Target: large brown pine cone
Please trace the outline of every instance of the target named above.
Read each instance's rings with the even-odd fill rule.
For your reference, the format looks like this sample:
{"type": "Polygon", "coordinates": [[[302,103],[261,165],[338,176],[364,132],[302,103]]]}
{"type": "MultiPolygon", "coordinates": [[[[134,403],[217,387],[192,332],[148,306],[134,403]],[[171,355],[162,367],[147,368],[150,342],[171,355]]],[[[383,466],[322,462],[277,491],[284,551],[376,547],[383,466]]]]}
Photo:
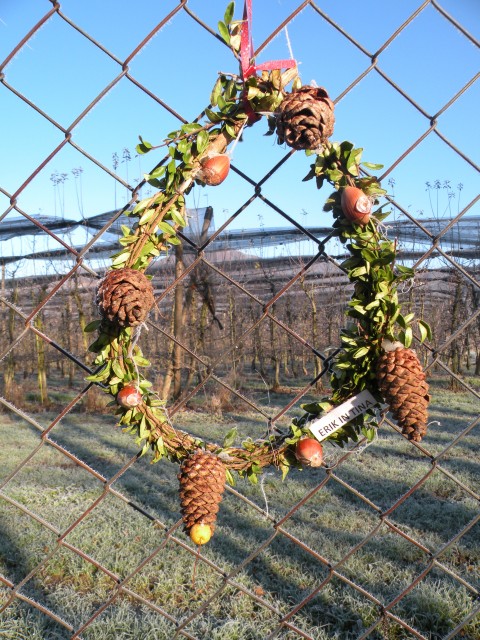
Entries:
{"type": "Polygon", "coordinates": [[[151,282],[142,272],[129,268],[109,270],[101,282],[97,290],[96,300],[102,316],[111,322],[120,326],[135,326],[144,322],[154,303],[154,291],[151,282]]]}
{"type": "Polygon", "coordinates": [[[285,143],[296,150],[307,149],[313,150],[318,148],[332,135],[334,127],[334,105],[324,88],[318,87],[305,86],[285,96],[279,108],[280,112],[277,118],[277,132],[279,143],[285,143]]]}
{"type": "Polygon", "coordinates": [[[180,491],[181,509],[186,530],[188,533],[194,524],[206,524],[210,526],[213,533],[215,523],[226,481],[226,469],[221,460],[214,454],[202,450],[198,450],[183,461],[178,478],[180,482],[180,491]]]}
{"type": "Polygon", "coordinates": [[[407,436],[409,440],[420,442],[427,430],[427,409],[430,398],[425,374],[415,352],[407,348],[399,347],[394,350],[384,352],[377,362],[377,380],[379,389],[388,404],[393,415],[402,430],[403,434],[407,436]]]}

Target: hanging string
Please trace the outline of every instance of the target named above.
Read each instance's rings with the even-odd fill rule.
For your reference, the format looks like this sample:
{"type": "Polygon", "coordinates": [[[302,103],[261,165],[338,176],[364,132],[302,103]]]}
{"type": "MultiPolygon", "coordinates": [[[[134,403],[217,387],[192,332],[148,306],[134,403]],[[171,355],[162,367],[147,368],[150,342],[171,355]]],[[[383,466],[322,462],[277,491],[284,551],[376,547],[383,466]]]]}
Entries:
{"type": "Polygon", "coordinates": [[[135,362],[134,355],[134,350],[136,346],[141,335],[142,329],[145,328],[148,332],[148,327],[145,322],[144,322],[135,329],[134,335],[131,343],[129,346],[127,355],[133,363],[135,370],[137,379],[136,382],[138,386],[140,384],[141,378],[137,363],[135,362]]]}
{"type": "Polygon", "coordinates": [[[260,483],[260,487],[265,503],[265,513],[267,518],[269,515],[269,508],[268,499],[265,490],[264,485],[265,481],[268,476],[272,476],[275,475],[271,472],[267,472],[269,473],[263,473],[261,479],[260,483]]]}
{"type": "Polygon", "coordinates": [[[192,589],[195,589],[195,582],[198,563],[201,553],[200,554],[201,546],[202,545],[197,545],[197,551],[195,557],[194,564],[192,570],[192,589]]]}
{"type": "MultiPolygon", "coordinates": [[[[149,331],[147,324],[144,322],[136,328],[133,338],[128,350],[128,357],[132,360],[136,374],[136,383],[139,388],[141,381],[141,375],[137,364],[135,361],[133,352],[135,347],[136,346],[141,335],[143,329],[149,331]]],[[[166,405],[162,408],[166,421],[171,428],[175,435],[178,437],[178,433],[175,428],[172,422],[170,417],[166,405]]],[[[161,397],[158,392],[151,390],[150,395],[162,401],[164,400],[161,397]]]]}
{"type": "Polygon", "coordinates": [[[233,158],[233,154],[236,146],[240,140],[243,133],[243,131],[248,122],[248,119],[243,122],[243,123],[238,133],[236,138],[233,143],[231,147],[228,151],[227,154],[228,156],[233,158]]]}
{"type": "Polygon", "coordinates": [[[350,456],[353,455],[358,455],[364,452],[366,448],[377,442],[378,438],[378,428],[375,428],[375,434],[372,440],[365,439],[358,443],[356,443],[349,449],[342,448],[344,449],[337,448],[333,449],[324,455],[324,465],[326,469],[331,469],[335,467],[340,459],[346,455],[350,456]]]}
{"type": "Polygon", "coordinates": [[[284,27],[287,45],[291,59],[294,60],[294,57],[291,43],[287,26],[284,27]]]}

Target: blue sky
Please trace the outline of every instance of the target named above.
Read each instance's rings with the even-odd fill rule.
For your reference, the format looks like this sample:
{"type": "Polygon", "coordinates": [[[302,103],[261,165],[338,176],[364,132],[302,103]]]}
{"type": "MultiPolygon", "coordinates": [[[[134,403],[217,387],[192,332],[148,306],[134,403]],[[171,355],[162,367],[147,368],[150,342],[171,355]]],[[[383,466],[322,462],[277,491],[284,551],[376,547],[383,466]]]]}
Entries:
{"type": "MultiPolygon", "coordinates": [[[[67,129],[107,84],[113,81],[122,70],[119,64],[107,56],[55,14],[4,69],[6,81],[67,129]]],[[[379,56],[378,66],[432,117],[479,71],[479,50],[429,5],[379,56]]],[[[229,50],[199,27],[184,11],[180,11],[129,64],[129,73],[177,111],[184,119],[193,120],[208,103],[210,91],[219,71],[237,72],[237,64],[229,50]]],[[[120,163],[117,173],[132,184],[160,160],[160,152],[136,159],[134,149],[140,135],[157,145],[179,122],[124,77],[73,131],[72,141],[112,169],[112,155],[129,148],[133,160],[120,163]]],[[[429,127],[429,121],[373,70],[337,104],[334,140],[348,139],[365,149],[363,159],[389,166],[429,127]]],[[[68,143],[18,197],[18,204],[26,213],[63,214],[70,218],[89,217],[124,204],[127,192],[68,143]],[[50,180],[54,172],[67,174],[62,200],[50,180]],[[80,184],[71,171],[82,167],[82,207],[76,195],[80,184]]],[[[288,25],[288,37],[304,83],[317,82],[336,100],[354,79],[370,67],[369,59],[309,6],[288,25]]],[[[122,62],[167,13],[178,5],[176,0],[139,0],[135,2],[104,0],[64,0],[61,11],[122,62]]],[[[13,194],[65,136],[62,132],[0,84],[0,139],[3,152],[0,161],[0,187],[13,194]]],[[[462,207],[478,194],[478,173],[432,133],[388,176],[395,180],[394,195],[404,208],[419,216],[431,215],[425,181],[449,180],[453,187],[462,182],[463,190],[450,201],[456,213],[458,196],[462,207]]],[[[367,0],[361,3],[350,0],[319,0],[316,5],[371,53],[376,52],[414,10],[423,4],[418,0],[367,0]]],[[[297,152],[263,187],[263,194],[305,226],[329,224],[330,216],[321,212],[328,190],[318,193],[312,182],[300,182],[309,169],[309,159],[297,152]]],[[[438,130],[479,165],[480,138],[477,113],[480,100],[480,79],[438,118],[438,130]]],[[[261,121],[245,133],[244,141],[236,146],[232,162],[253,179],[259,179],[288,152],[270,137],[263,137],[267,124],[261,121]]],[[[2,0],[0,7],[0,60],[4,60],[16,44],[52,6],[48,0],[2,0]]],[[[253,189],[233,172],[221,187],[192,190],[189,206],[213,205],[217,227],[251,195],[253,189]]],[[[253,0],[253,37],[256,48],[298,5],[300,0],[253,0]]],[[[477,39],[480,35],[480,3],[476,0],[444,0],[440,4],[477,39]]],[[[288,223],[259,201],[240,214],[233,227],[284,226],[288,223]]],[[[215,30],[227,2],[192,0],[187,5],[215,30]]],[[[287,35],[284,31],[258,56],[258,62],[290,57],[287,35]]],[[[0,193],[0,216],[8,207],[8,198],[0,193]]],[[[441,190],[441,215],[447,204],[446,190],[441,190]]],[[[241,18],[243,2],[237,2],[236,17],[241,18]]],[[[10,251],[5,243],[0,243],[3,256],[10,251]]],[[[469,213],[480,213],[478,204],[469,213]]]]}

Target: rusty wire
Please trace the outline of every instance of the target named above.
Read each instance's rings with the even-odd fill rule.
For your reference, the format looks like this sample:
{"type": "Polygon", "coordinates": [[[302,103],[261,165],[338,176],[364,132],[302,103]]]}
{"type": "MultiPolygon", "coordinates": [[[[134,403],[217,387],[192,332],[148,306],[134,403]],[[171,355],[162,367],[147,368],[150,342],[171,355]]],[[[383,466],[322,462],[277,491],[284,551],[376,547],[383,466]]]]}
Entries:
{"type": "MultiPolygon", "coordinates": [[[[433,473],[441,473],[478,502],[480,496],[441,464],[446,452],[479,425],[480,417],[475,419],[436,456],[429,452],[428,444],[410,444],[429,465],[427,471],[405,493],[385,510],[344,479],[339,472],[352,452],[343,453],[327,470],[324,479],[278,520],[237,490],[229,488],[230,495],[252,507],[272,528],[265,540],[227,573],[206,556],[200,559],[222,579],[218,588],[184,618],[178,618],[136,592],[128,584],[169,544],[176,545],[194,558],[197,552],[177,534],[181,521],[169,527],[121,492],[114,483],[137,462],[138,455],[133,456],[109,479],[55,440],[53,430],[90,389],[89,383],[58,414],[46,428],[6,398],[0,398],[1,404],[38,430],[38,444],[0,484],[0,498],[55,535],[56,543],[38,564],[16,584],[0,574],[0,581],[9,591],[0,608],[0,615],[8,615],[8,607],[15,601],[24,601],[56,622],[75,638],[79,638],[118,597],[125,596],[171,622],[176,627],[176,636],[197,639],[186,629],[190,623],[204,614],[212,601],[221,597],[227,587],[233,587],[276,616],[277,620],[267,639],[279,638],[286,629],[297,637],[313,640],[313,636],[294,622],[294,616],[335,579],[373,604],[377,613],[374,621],[358,638],[368,638],[380,630],[388,638],[387,625],[393,621],[410,637],[428,640],[425,636],[392,610],[433,569],[441,570],[469,592],[477,604],[442,640],[453,638],[480,612],[479,593],[476,587],[442,562],[442,555],[478,523],[480,514],[452,533],[451,539],[433,552],[418,539],[397,526],[391,517],[395,511],[424,485],[433,473]],[[7,494],[4,490],[43,447],[51,447],[91,475],[102,488],[97,498],[63,531],[7,494]],[[108,496],[114,496],[155,525],[161,533],[159,542],[152,552],[123,579],[65,538],[108,496]],[[309,500],[326,486],[336,483],[364,505],[378,519],[369,533],[334,564],[289,531],[289,521],[309,500]],[[42,570],[60,549],[67,549],[89,563],[114,582],[115,586],[109,598],[75,628],[54,611],[22,592],[22,587],[42,570]],[[266,549],[277,536],[282,536],[318,562],[327,572],[308,593],[285,614],[276,609],[268,599],[252,591],[235,578],[266,549]],[[415,579],[389,602],[380,600],[341,570],[353,554],[368,543],[382,527],[405,540],[422,554],[426,563],[415,579]]],[[[0,65],[2,89],[9,91],[63,134],[64,138],[12,194],[0,187],[0,192],[9,200],[9,206],[0,216],[0,223],[13,210],[38,226],[39,230],[67,249],[76,262],[28,315],[2,295],[0,301],[16,314],[25,327],[13,342],[0,349],[0,361],[31,332],[86,372],[93,370],[33,323],[35,318],[73,274],[82,269],[93,275],[97,275],[85,261],[89,250],[136,199],[142,183],[134,187],[79,145],[75,139],[75,130],[96,105],[124,78],[151,100],[181,122],[186,119],[133,75],[128,65],[172,17],[182,12],[213,38],[219,36],[190,9],[188,0],[182,0],[156,24],[123,61],[63,12],[61,2],[50,0],[51,6],[0,65]],[[15,56],[43,26],[56,16],[118,66],[118,73],[66,128],[7,81],[4,73],[15,56]],[[18,206],[18,197],[33,180],[67,144],[131,192],[130,200],[79,252],[18,206]]],[[[268,318],[322,363],[322,371],[278,412],[274,413],[255,403],[226,382],[215,371],[217,365],[228,362],[232,355],[228,349],[218,354],[214,361],[206,361],[164,327],[150,319],[149,327],[177,344],[206,371],[201,381],[169,408],[171,419],[210,381],[220,384],[264,418],[271,429],[305,395],[326,372],[338,349],[327,356],[275,315],[273,307],[317,261],[337,262],[325,252],[328,237],[321,241],[262,193],[262,185],[295,153],[291,150],[259,180],[255,181],[238,169],[233,168],[252,188],[252,194],[201,247],[184,238],[194,249],[196,256],[191,264],[157,299],[157,303],[168,297],[196,266],[204,265],[259,308],[261,312],[237,339],[240,343],[268,318]],[[257,198],[316,243],[317,253],[266,302],[206,257],[204,251],[257,198]]],[[[256,50],[256,55],[262,52],[278,33],[303,10],[313,10],[364,56],[366,67],[334,101],[339,102],[371,73],[377,73],[425,119],[426,130],[383,172],[382,180],[432,133],[478,172],[479,168],[472,159],[445,136],[439,127],[439,119],[480,76],[474,76],[433,115],[421,106],[381,68],[382,53],[428,7],[432,8],[475,46],[480,46],[475,38],[435,0],[425,0],[383,44],[377,51],[371,52],[325,13],[318,2],[305,0],[278,26],[256,50]]],[[[455,261],[440,245],[441,238],[479,199],[474,199],[435,237],[402,205],[389,196],[391,204],[419,228],[431,245],[414,266],[421,267],[434,251],[441,255],[458,273],[476,287],[480,286],[474,274],[455,261]]],[[[429,367],[439,366],[475,397],[480,396],[442,361],[442,354],[470,323],[478,320],[479,311],[467,320],[436,350],[427,347],[430,353],[429,367]]],[[[396,425],[385,418],[385,424],[400,433],[396,425]]]]}

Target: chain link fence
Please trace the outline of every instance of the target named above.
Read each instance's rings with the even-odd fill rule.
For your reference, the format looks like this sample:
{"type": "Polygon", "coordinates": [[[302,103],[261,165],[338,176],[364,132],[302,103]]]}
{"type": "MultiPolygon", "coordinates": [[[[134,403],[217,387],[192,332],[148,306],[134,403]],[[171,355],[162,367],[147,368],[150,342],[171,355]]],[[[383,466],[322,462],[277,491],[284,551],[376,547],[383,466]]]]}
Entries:
{"type": "MultiPolygon", "coordinates": [[[[33,111],[55,131],[49,148],[13,191],[1,186],[0,230],[16,213],[64,252],[59,275],[5,278],[7,259],[3,259],[1,358],[4,369],[2,429],[17,451],[1,462],[0,493],[3,520],[0,586],[0,637],[17,637],[12,620],[37,620],[48,638],[161,637],[208,638],[475,638],[480,633],[478,575],[478,484],[478,380],[459,366],[478,352],[480,318],[477,238],[471,238],[477,195],[447,220],[429,224],[393,196],[387,196],[399,225],[406,222],[418,240],[410,259],[419,273],[412,288],[402,293],[407,304],[436,327],[436,339],[419,350],[440,394],[434,396],[432,420],[448,425],[437,435],[434,423],[422,445],[405,441],[396,425],[385,416],[378,438],[367,450],[364,440],[348,450],[328,449],[325,467],[311,474],[296,472],[284,484],[266,473],[259,487],[229,487],[215,537],[201,556],[182,533],[177,501],[176,468],[168,462],[150,467],[129,442],[111,436],[113,420],[94,386],[83,381],[93,371],[78,321],[96,317],[91,298],[103,268],[95,252],[111,235],[124,211],[136,201],[144,182],[134,185],[81,144],[82,132],[100,101],[113,94],[119,81],[130,83],[133,109],[137,100],[169,122],[185,122],[194,115],[165,99],[158,83],[135,75],[134,62],[165,26],[195,25],[199,43],[219,38],[191,1],[156,8],[147,37],[131,26],[136,41],[129,55],[120,59],[104,43],[101,28],[94,35],[71,18],[60,2],[45,3],[45,11],[0,65],[1,93],[21,108],[33,111]],[[93,69],[86,70],[97,93],[84,109],[78,108],[70,125],[29,98],[29,87],[16,84],[13,60],[50,21],[62,21],[66,39],[81,38],[116,70],[100,88],[93,69]],[[56,232],[54,225],[22,207],[22,197],[68,148],[130,194],[81,247],[56,232]],[[50,362],[50,375],[60,381],[46,411],[36,412],[25,399],[18,373],[6,382],[16,354],[23,354],[31,373],[41,368],[41,355],[50,362]],[[42,496],[22,491],[22,480],[32,477],[42,496]],[[465,228],[455,255],[450,234],[465,228]],[[462,259],[462,239],[469,245],[468,260],[462,259]],[[445,602],[457,602],[453,614],[445,602]],[[115,534],[104,539],[105,526],[115,534]],[[445,399],[448,386],[457,392],[445,399]],[[49,485],[49,473],[60,481],[49,485]]],[[[251,438],[287,425],[304,399],[321,394],[329,363],[340,347],[338,332],[350,293],[327,229],[306,228],[283,204],[279,184],[288,188],[299,153],[280,151],[281,159],[258,175],[234,164],[235,179],[251,192],[215,231],[183,238],[186,257],[183,272],[176,271],[173,255],[153,266],[157,306],[141,339],[146,354],[155,353],[154,371],[161,385],[176,349],[182,364],[172,374],[171,422],[209,440],[236,423],[251,438]],[[243,215],[256,205],[274,216],[304,243],[296,254],[277,256],[265,245],[260,252],[243,252],[233,244],[217,249],[243,215]],[[170,312],[177,293],[190,301],[183,331],[175,335],[170,312]]],[[[381,67],[387,49],[418,21],[445,21],[473,48],[479,45],[466,26],[458,23],[438,2],[426,0],[373,52],[312,1],[300,2],[279,25],[272,10],[270,34],[255,52],[258,56],[303,14],[319,29],[334,30],[340,42],[361,58],[361,69],[335,97],[337,105],[375,74],[414,110],[422,129],[388,165],[380,179],[387,182],[396,169],[432,137],[478,174],[476,162],[442,132],[442,119],[478,81],[478,73],[451,95],[435,113],[420,104],[381,67]]],[[[209,92],[211,80],[204,77],[200,50],[195,82],[209,92]]],[[[56,42],[50,42],[56,56],[63,55],[56,42]]]]}

